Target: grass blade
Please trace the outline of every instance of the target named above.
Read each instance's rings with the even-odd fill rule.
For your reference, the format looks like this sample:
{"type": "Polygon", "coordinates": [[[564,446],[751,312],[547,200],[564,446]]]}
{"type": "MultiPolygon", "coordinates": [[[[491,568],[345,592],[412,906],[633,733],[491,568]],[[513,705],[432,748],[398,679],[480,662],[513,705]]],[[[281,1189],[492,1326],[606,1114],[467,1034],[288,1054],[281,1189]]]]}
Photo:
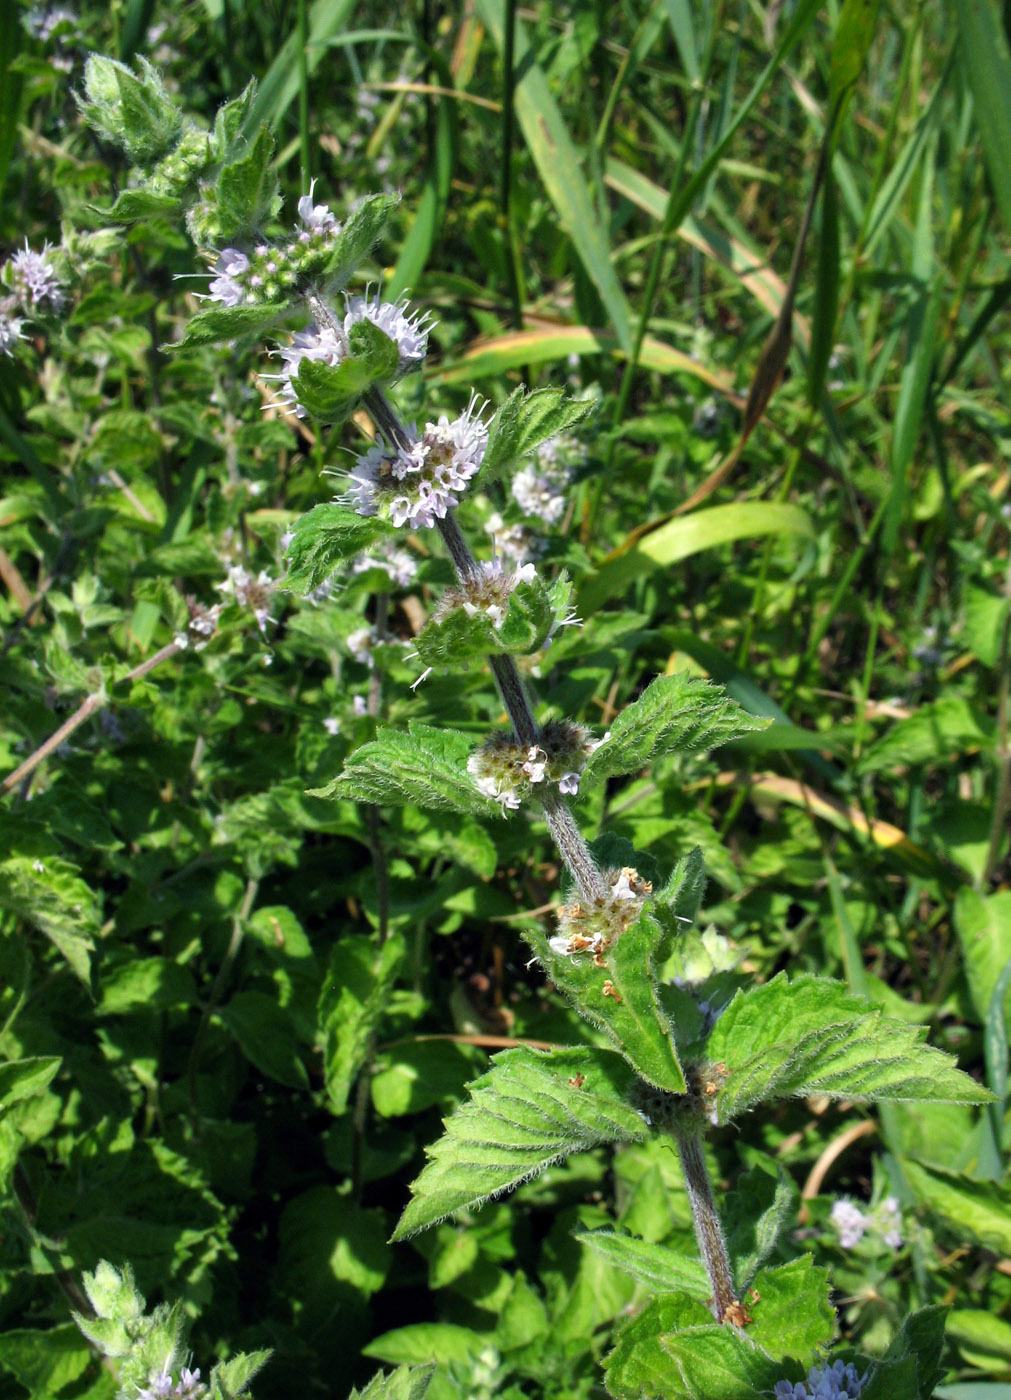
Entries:
{"type": "Polygon", "coordinates": [[[982,138],[985,159],[995,197],[1007,230],[1011,232],[1011,146],[1008,141],[1011,130],[1011,56],[1006,35],[999,21],[997,9],[989,0],[948,0],[958,26],[958,46],[967,81],[973,96],[976,118],[982,138]]]}

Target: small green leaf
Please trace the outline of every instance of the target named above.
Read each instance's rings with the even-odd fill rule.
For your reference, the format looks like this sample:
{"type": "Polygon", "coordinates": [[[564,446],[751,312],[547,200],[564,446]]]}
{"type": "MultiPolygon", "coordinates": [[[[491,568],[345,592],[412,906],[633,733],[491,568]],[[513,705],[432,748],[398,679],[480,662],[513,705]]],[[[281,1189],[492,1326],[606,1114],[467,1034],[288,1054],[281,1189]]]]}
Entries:
{"type": "Polygon", "coordinates": [[[215,190],[220,237],[226,241],[252,236],[270,212],[277,189],[277,178],[272,166],[274,140],[264,124],[248,148],[241,156],[223,165],[219,173],[215,190]]]}
{"type": "Polygon", "coordinates": [[[374,1031],[386,1007],[390,990],[405,951],[402,938],[396,934],[380,945],[365,934],[351,934],[341,938],[334,948],[321,992],[318,1019],[323,1038],[324,1074],[330,1109],[336,1114],[344,1113],[353,1083],[367,1055],[374,1031]]]}
{"type": "Polygon", "coordinates": [[[958,1235],[975,1241],[1003,1255],[1011,1254],[1011,1186],[988,1181],[979,1181],[917,1161],[904,1161],[904,1168],[909,1185],[919,1201],[948,1222],[958,1235]]]}
{"type": "Polygon", "coordinates": [[[344,222],[338,235],[329,245],[321,257],[319,268],[313,266],[307,270],[314,275],[326,276],[328,293],[332,294],[344,287],[377,242],[391,214],[399,202],[399,196],[378,194],[365,198],[344,222]]]}
{"type": "Polygon", "coordinates": [[[399,366],[399,354],[396,343],[372,321],[367,318],[354,323],[349,336],[349,344],[352,355],[359,359],[373,382],[389,380],[396,374],[399,366]]]}
{"type": "Polygon", "coordinates": [[[549,586],[538,577],[518,583],[509,595],[498,626],[485,610],[469,611],[462,603],[440,617],[433,618],[420,632],[415,642],[419,656],[426,665],[458,665],[492,655],[523,655],[541,649],[549,638],[559,616],[564,613],[570,590],[569,582],[563,575],[549,586]]]}
{"type": "Polygon", "coordinates": [[[507,471],[547,440],[567,431],[586,419],[597,407],[596,401],[571,399],[559,388],[542,388],[529,393],[521,387],[515,390],[498,410],[490,426],[488,443],[481,467],[481,480],[485,484],[507,471]]]}
{"type": "Polygon", "coordinates": [[[470,1100],[447,1119],[445,1135],[427,1150],[430,1160],[412,1187],[413,1197],[396,1230],[393,1239],[403,1239],[461,1209],[471,1207],[512,1188],[565,1157],[602,1143],[640,1140],[646,1132],[642,1119],[624,1100],[634,1078],[620,1058],[604,1050],[575,1048],[543,1053],[520,1047],[494,1057],[490,1071],[472,1084],[470,1100]]]}
{"type": "Polygon", "coordinates": [[[0,1064],[0,1111],[4,1111],[14,1104],[44,1092],[60,1068],[62,1061],[59,1056],[35,1056],[0,1064]]]}
{"type": "Polygon", "coordinates": [[[739,992],[717,1022],[705,1046],[718,1087],[713,1104],[722,1125],[762,1101],[821,1093],[833,1098],[919,1100],[936,1099],[972,1103],[988,1102],[991,1095],[956,1066],[953,1058],[921,1043],[926,1030],[887,1017],[837,982],[805,976],[790,982],[782,973],[764,986],[739,992]]]}
{"type": "Polygon", "coordinates": [[[256,991],[242,991],[234,994],[226,1005],[217,1009],[215,1014],[231,1032],[248,1060],[265,1075],[292,1088],[305,1089],[309,1086],[308,1076],[297,1051],[294,1028],[290,1017],[270,995],[256,991]]]}
{"type": "Polygon", "coordinates": [[[974,1010],[979,1025],[986,1022],[994,989],[1003,970],[1011,958],[1011,891],[1006,890],[985,896],[967,886],[959,891],[955,901],[954,920],[963,956],[965,971],[974,1010]]]}
{"type": "Polygon", "coordinates": [[[869,746],[858,764],[860,774],[881,772],[891,768],[940,762],[953,756],[992,749],[996,732],[994,719],[956,695],[945,695],[919,707],[914,714],[899,720],[879,739],[869,746]]]}
{"type": "Polygon", "coordinates": [[[168,217],[177,213],[180,207],[180,202],[175,196],[159,193],[142,187],[137,189],[128,189],[121,192],[111,207],[100,210],[103,217],[119,223],[130,223],[160,216],[168,217]]]}
{"type": "Polygon", "coordinates": [[[453,1323],[425,1322],[409,1325],[386,1332],[361,1349],[363,1354],[392,1364],[433,1362],[444,1365],[451,1362],[473,1363],[483,1344],[482,1339],[474,1330],[453,1323]]]}
{"type": "Polygon", "coordinates": [[[243,306],[214,306],[198,313],[190,320],[180,344],[182,348],[225,341],[232,341],[244,336],[257,336],[292,313],[293,308],[289,304],[280,302],[243,306]]]}
{"type": "Polygon", "coordinates": [[[753,1318],[747,1329],[748,1338],[770,1356],[780,1360],[788,1356],[810,1363],[819,1350],[829,1345],[835,1332],[835,1312],[830,1301],[828,1270],[814,1266],[811,1256],[805,1255],[779,1267],[763,1270],[754,1278],[753,1291],[745,1300],[745,1306],[753,1318]]]}
{"type": "Polygon", "coordinates": [[[27,1388],[32,1396],[55,1396],[78,1379],[91,1363],[91,1352],[79,1329],[70,1322],[50,1329],[6,1329],[0,1337],[0,1366],[11,1373],[19,1383],[27,1388]]]}
{"type": "Polygon", "coordinates": [[[390,531],[390,527],[377,519],[361,516],[349,507],[336,503],[326,503],[317,506],[299,519],[288,547],[289,568],[284,580],[284,587],[290,591],[304,595],[319,587],[340,565],[367,550],[390,531]]]}
{"type": "Polygon", "coordinates": [[[610,1264],[643,1283],[655,1293],[679,1292],[704,1301],[712,1294],[712,1287],[702,1265],[697,1259],[685,1256],[669,1246],[647,1242],[634,1236],[619,1233],[607,1227],[599,1230],[576,1232],[574,1237],[610,1264]]]}
{"type": "Polygon", "coordinates": [[[919,1310],[908,1317],[880,1360],[873,1368],[866,1385],[861,1392],[861,1400],[930,1400],[944,1371],[941,1365],[947,1309],[941,1306],[931,1306],[919,1310]]]}
{"type": "Polygon", "coordinates": [[[640,772],[667,753],[705,751],[755,730],[767,727],[768,721],[748,714],[729,698],[721,688],[680,671],[676,675],[656,677],[638,698],[624,709],[612,723],[609,736],[591,756],[583,773],[581,788],[613,776],[640,772]]]}
{"type": "Polygon", "coordinates": [[[98,1009],[103,1015],[118,1015],[138,1011],[148,1013],[183,1006],[193,1005],[197,999],[192,976],[185,968],[165,957],[151,957],[128,962],[103,973],[101,985],[102,994],[98,1009]]]}
{"type": "Polygon", "coordinates": [[[354,410],[373,380],[364,361],[348,355],[335,366],[307,357],[303,358],[291,382],[299,403],[311,416],[323,422],[336,425],[346,420],[354,410]]]}
{"type": "Polygon", "coordinates": [[[240,1353],[225,1362],[218,1363],[211,1372],[210,1383],[213,1400],[238,1400],[247,1390],[250,1382],[269,1360],[272,1353],[269,1349],[248,1353],[240,1353]]]}
{"type": "Polygon", "coordinates": [[[346,797],[379,805],[403,806],[410,805],[488,816],[488,799],[478,791],[465,767],[473,745],[472,739],[462,733],[411,723],[407,732],[386,728],[379,731],[375,740],[360,747],[348,759],[342,773],[323,789],[314,791],[313,795],[323,797],[346,797]]]}
{"type": "Polygon", "coordinates": [[[43,933],[58,950],[79,979],[87,986],[90,980],[90,957],[100,925],[100,906],[97,897],[71,864],[55,856],[34,859],[18,853],[0,863],[0,909],[7,909],[43,933]]]}
{"type": "Polygon", "coordinates": [[[738,1181],[729,1199],[724,1221],[728,1250],[734,1269],[735,1282],[741,1297],[747,1291],[757,1270],[772,1252],[792,1212],[796,1192],[790,1178],[781,1168],[776,1176],[756,1165],[747,1171],[738,1181]]]}
{"type": "Polygon", "coordinates": [[[352,1390],[349,1400],[423,1400],[428,1389],[434,1372],[434,1366],[430,1364],[419,1366],[400,1366],[396,1371],[386,1374],[382,1372],[377,1373],[362,1391],[352,1390]]]}

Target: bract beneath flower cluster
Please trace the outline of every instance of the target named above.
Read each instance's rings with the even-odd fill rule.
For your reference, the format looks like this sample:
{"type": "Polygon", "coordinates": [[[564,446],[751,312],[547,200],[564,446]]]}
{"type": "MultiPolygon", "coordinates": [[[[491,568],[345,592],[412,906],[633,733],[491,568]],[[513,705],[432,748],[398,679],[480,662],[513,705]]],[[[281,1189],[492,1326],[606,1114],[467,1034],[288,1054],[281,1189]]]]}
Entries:
{"type": "Polygon", "coordinates": [[[350,476],[351,485],[345,499],[360,515],[387,518],[394,526],[431,527],[459,502],[459,496],[479,470],[488,442],[488,428],[480,417],[476,395],[465,412],[452,421],[444,414],[435,423],[429,422],[419,437],[412,424],[410,446],[393,447],[378,443],[360,458],[350,476]]]}
{"type": "Polygon", "coordinates": [[[604,741],[591,739],[587,730],[582,726],[562,721],[549,721],[541,730],[538,743],[524,746],[512,733],[495,733],[469,758],[467,768],[479,790],[491,799],[499,802],[504,810],[518,808],[522,799],[540,784],[555,783],[563,794],[575,795],[578,791],[580,774],[587,758],[604,741]]]}
{"type": "Polygon", "coordinates": [[[349,354],[349,338],[354,326],[365,320],[371,321],[396,345],[398,354],[397,379],[420,365],[427,354],[429,328],[426,324],[427,314],[408,314],[407,302],[383,303],[377,295],[369,298],[354,296],[347,299],[347,309],[339,329],[312,324],[293,336],[292,344],[278,351],[284,364],[281,374],[275,377],[281,382],[280,397],[283,406],[291,407],[299,417],[306,417],[306,411],[298,400],[298,393],[293,381],[303,361],[307,359],[337,367],[349,354]]]}
{"type": "Polygon", "coordinates": [[[653,885],[631,867],[602,872],[608,890],[607,894],[590,902],[577,900],[558,909],[559,933],[548,941],[553,952],[567,956],[588,955],[597,967],[606,967],[605,954],[624,931],[638,920],[644,903],[652,893],[653,885]]]}

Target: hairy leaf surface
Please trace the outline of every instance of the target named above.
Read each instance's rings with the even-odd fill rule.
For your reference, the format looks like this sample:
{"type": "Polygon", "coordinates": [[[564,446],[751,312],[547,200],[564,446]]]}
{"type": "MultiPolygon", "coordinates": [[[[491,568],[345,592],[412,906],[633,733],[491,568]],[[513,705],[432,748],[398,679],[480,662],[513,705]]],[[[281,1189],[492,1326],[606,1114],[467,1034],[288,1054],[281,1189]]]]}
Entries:
{"type": "Polygon", "coordinates": [[[343,562],[368,549],[378,540],[392,532],[387,524],[374,518],[363,517],[348,507],[337,503],[326,503],[317,506],[298,520],[288,550],[289,567],[283,586],[294,593],[305,594],[320,586],[343,562]]]}
{"type": "Polygon", "coordinates": [[[466,1207],[473,1206],[514,1187],[567,1156],[602,1143],[641,1140],[647,1131],[642,1119],[625,1101],[633,1077],[620,1058],[605,1050],[570,1048],[545,1053],[518,1047],[495,1057],[491,1069],[471,1086],[471,1099],[446,1120],[444,1135],[427,1150],[430,1160],[412,1188],[414,1196],[395,1231],[394,1239],[402,1239],[466,1207]]]}
{"type": "Polygon", "coordinates": [[[972,1103],[988,1102],[989,1093],[958,1068],[952,1057],[921,1043],[926,1030],[886,1017],[866,1001],[851,994],[842,983],[806,976],[790,981],[782,973],[764,986],[738,993],[712,1030],[705,1047],[717,1089],[713,1102],[721,1125],[762,1101],[820,1093],[834,1098],[915,1100],[936,1099],[972,1103]]]}
{"type": "Polygon", "coordinates": [[[381,805],[401,806],[415,804],[422,807],[485,815],[489,813],[488,799],[478,791],[466,769],[466,763],[473,746],[472,740],[462,733],[411,723],[407,733],[389,728],[380,730],[375,740],[357,749],[349,758],[342,773],[323,789],[315,791],[313,795],[324,797],[348,797],[381,805]]]}
{"type": "Polygon", "coordinates": [[[661,756],[675,752],[695,752],[707,750],[758,729],[767,728],[768,721],[748,714],[719,688],[704,680],[678,673],[655,678],[640,696],[620,713],[611,725],[609,736],[590,758],[583,775],[582,785],[605,781],[609,777],[642,771],[661,756]]]}
{"type": "Polygon", "coordinates": [[[567,397],[562,389],[548,387],[529,392],[517,387],[497,411],[490,428],[489,439],[481,469],[481,481],[486,484],[506,471],[549,439],[565,432],[586,419],[596,408],[595,400],[580,400],[567,397]]]}

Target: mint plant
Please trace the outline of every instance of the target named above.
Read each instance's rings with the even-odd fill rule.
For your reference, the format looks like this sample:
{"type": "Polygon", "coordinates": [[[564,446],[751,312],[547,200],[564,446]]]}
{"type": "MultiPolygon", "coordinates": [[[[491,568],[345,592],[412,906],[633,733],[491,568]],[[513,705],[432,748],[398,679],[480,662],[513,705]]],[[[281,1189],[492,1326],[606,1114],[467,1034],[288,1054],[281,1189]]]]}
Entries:
{"type": "MultiPolygon", "coordinates": [[[[105,142],[120,146],[144,179],[122,191],[105,217],[127,224],[151,216],[181,216],[211,271],[181,346],[262,336],[298,321],[273,380],[280,409],[329,429],[354,417],[371,425],[373,439],[347,470],[343,493],[303,515],[285,541],[287,573],[281,581],[232,571],[228,589],[266,627],[272,589],[323,597],[336,572],[356,566],[380,575],[409,531],[437,537],[455,575],[415,638],[419,677],[487,666],[507,719],[480,738],[441,723],[381,724],[315,797],[367,804],[375,846],[380,961],[392,946],[381,812],[404,805],[470,818],[545,823],[565,872],[554,934],[523,928],[533,958],[592,1031],[589,1043],[546,1049],[519,1046],[495,1055],[432,1147],[393,1238],[400,1241],[498,1197],[567,1157],[597,1146],[669,1139],[677,1151],[700,1261],[613,1228],[582,1234],[583,1245],[649,1288],[650,1300],[623,1328],[605,1364],[606,1385],[616,1400],[856,1396],[928,1400],[938,1379],[944,1315],[929,1307],[909,1316],[882,1357],[827,1356],[836,1332],[829,1274],[804,1253],[772,1265],[791,1200],[780,1182],[757,1214],[735,1213],[733,1192],[720,1204],[707,1159],[708,1135],[780,1100],[814,1096],[860,1102],[928,1101],[983,1105],[992,1097],[912,1026],[827,978],[781,973],[760,986],[733,965],[697,977],[683,971],[703,959],[704,862],[695,848],[666,873],[621,838],[584,839],[574,806],[616,779],[733,742],[765,727],[716,685],[679,673],[655,678],[598,733],[546,707],[528,662],[577,622],[566,575],[475,556],[457,514],[474,492],[500,481],[520,499],[536,497],[542,519],[556,517],[556,481],[538,477],[530,459],[586,422],[595,405],[555,388],[517,389],[492,413],[474,392],[460,414],[422,412],[417,423],[396,407],[397,385],[425,362],[427,321],[407,303],[347,290],[397,202],[372,194],[340,216],[311,189],[298,200],[295,227],[284,226],[268,131],[246,129],[255,88],[221,109],[210,133],[184,121],[153,69],[92,56],[87,65],[81,113],[105,142]]],[[[161,1310],[148,1321],[129,1277],[104,1266],[85,1283],[98,1320],[80,1322],[87,1336],[121,1361],[121,1394],[197,1394],[196,1373],[175,1370],[181,1354],[177,1312],[161,1310]]],[[[344,1101],[375,1048],[367,1020],[333,1036],[327,1077],[344,1101]]],[[[374,669],[366,713],[380,720],[387,681],[380,652],[388,642],[381,594],[372,627],[349,643],[374,669]]],[[[211,1394],[238,1397],[261,1359],[237,1358],[210,1373],[211,1394]]],[[[368,1396],[421,1396],[430,1375],[402,1370],[367,1387],[368,1396]]],[[[7,281],[38,301],[57,286],[22,259],[7,281]]],[[[840,1214],[842,1240],[859,1238],[840,1214]]]]}

